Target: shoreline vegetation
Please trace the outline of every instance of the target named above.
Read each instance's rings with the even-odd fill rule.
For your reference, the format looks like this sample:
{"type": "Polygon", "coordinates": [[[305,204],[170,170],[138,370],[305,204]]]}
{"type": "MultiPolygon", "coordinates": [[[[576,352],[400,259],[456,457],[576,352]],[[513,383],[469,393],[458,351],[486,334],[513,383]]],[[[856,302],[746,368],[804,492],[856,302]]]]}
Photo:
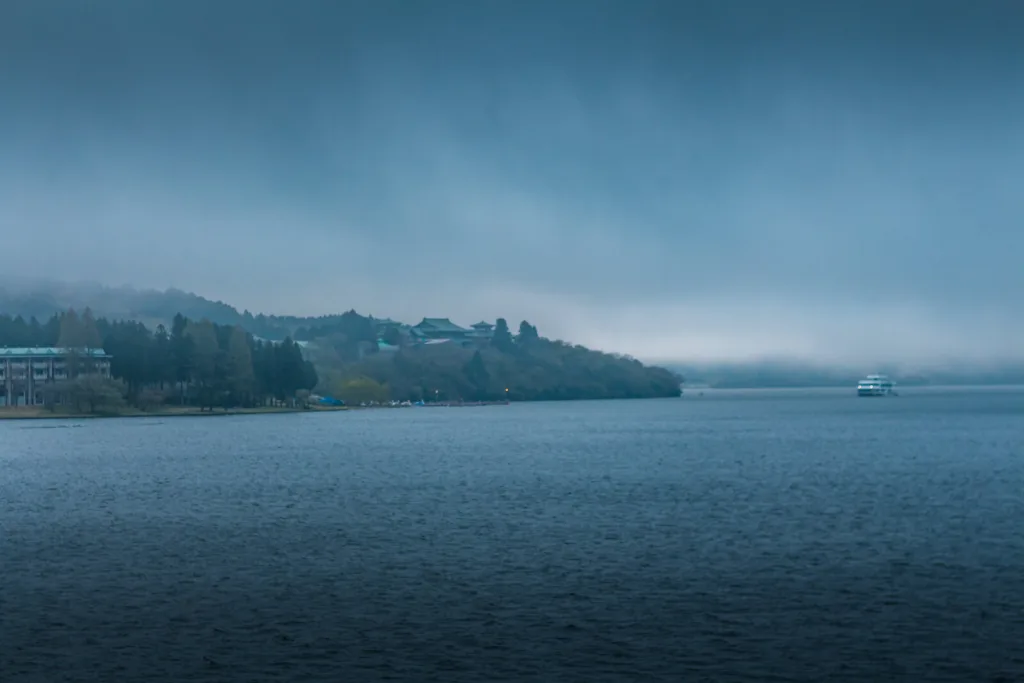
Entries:
{"type": "Polygon", "coordinates": [[[167,406],[149,411],[125,408],[114,411],[86,412],[60,409],[53,411],[38,407],[20,407],[0,410],[0,421],[7,420],[71,420],[120,418],[209,417],[249,415],[261,415],[321,412],[336,412],[350,410],[344,406],[311,407],[307,408],[282,406],[277,407],[233,408],[211,411],[202,410],[191,406],[180,407],[167,406]]]}
{"type": "Polygon", "coordinates": [[[4,361],[2,395],[6,412],[40,407],[50,413],[100,414],[151,413],[172,407],[202,411],[301,407],[308,402],[309,391],[319,381],[312,363],[303,358],[300,347],[289,339],[281,343],[261,342],[237,327],[218,326],[206,320],[195,322],[176,315],[169,330],[161,325],[152,331],[135,321],[110,321],[95,318],[88,308],[80,315],[72,309],[53,316],[44,324],[0,315],[0,360],[4,361]],[[57,357],[59,364],[36,363],[40,357],[57,357]],[[97,349],[104,350],[103,364],[94,361],[97,349]]]}
{"type": "Polygon", "coordinates": [[[426,318],[417,326],[351,312],[315,318],[291,318],[242,315],[242,323],[224,324],[175,313],[167,326],[159,322],[151,328],[139,320],[98,318],[88,307],[79,313],[72,308],[44,320],[0,313],[0,345],[9,354],[12,370],[0,389],[9,395],[3,417],[39,410],[53,416],[166,416],[182,414],[258,414],[390,403],[448,407],[534,401],[679,397],[683,378],[667,369],[647,365],[627,356],[602,352],[540,336],[535,326],[523,320],[514,334],[504,319],[463,329],[446,319],[426,318]],[[78,370],[57,376],[26,376],[27,360],[34,348],[59,355],[78,370]],[[95,348],[109,354],[109,378],[85,368],[81,359],[95,348]],[[242,325],[251,319],[255,329],[278,329],[279,338],[264,339],[242,325]]]}
{"type": "MultiPolygon", "coordinates": [[[[272,406],[249,408],[232,408],[209,411],[190,406],[165,406],[149,411],[127,408],[111,411],[93,413],[58,409],[52,411],[37,406],[12,408],[7,410],[0,410],[0,420],[72,420],[118,418],[212,417],[229,416],[326,413],[368,410],[396,409],[410,406],[378,404],[374,405],[340,406],[320,405],[292,406],[272,406]]],[[[494,401],[492,402],[450,402],[426,403],[414,407],[429,408],[448,408],[502,406],[511,405],[506,401],[494,401]]]]}

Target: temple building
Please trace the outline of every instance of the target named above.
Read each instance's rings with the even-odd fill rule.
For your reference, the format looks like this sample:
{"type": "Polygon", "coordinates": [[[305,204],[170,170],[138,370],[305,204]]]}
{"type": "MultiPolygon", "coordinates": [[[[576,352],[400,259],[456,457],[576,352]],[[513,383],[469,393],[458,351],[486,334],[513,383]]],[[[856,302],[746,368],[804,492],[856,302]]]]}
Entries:
{"type": "Polygon", "coordinates": [[[453,323],[447,318],[424,318],[421,322],[412,328],[413,336],[424,339],[445,339],[460,340],[468,338],[471,334],[470,330],[459,326],[453,323]]]}

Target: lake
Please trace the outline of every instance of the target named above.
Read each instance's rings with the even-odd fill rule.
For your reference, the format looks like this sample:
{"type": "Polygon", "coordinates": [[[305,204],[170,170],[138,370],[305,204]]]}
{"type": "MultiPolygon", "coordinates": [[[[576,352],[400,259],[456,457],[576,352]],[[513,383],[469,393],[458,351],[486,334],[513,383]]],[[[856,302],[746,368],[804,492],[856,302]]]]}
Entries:
{"type": "Polygon", "coordinates": [[[505,407],[371,410],[342,413],[196,418],[0,422],[0,679],[7,683],[82,681],[209,682],[260,681],[1024,681],[1024,390],[907,390],[898,398],[858,399],[848,391],[709,392],[674,400],[524,404],[505,407]]]}

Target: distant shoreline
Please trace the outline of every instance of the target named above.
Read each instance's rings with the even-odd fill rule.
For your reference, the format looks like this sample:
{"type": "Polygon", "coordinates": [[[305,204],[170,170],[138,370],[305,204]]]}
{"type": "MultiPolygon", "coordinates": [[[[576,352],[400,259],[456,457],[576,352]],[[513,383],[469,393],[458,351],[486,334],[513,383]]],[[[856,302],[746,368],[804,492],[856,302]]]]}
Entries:
{"type": "MultiPolygon", "coordinates": [[[[686,387],[682,394],[684,398],[706,393],[719,395],[745,393],[837,393],[846,392],[856,396],[856,387],[847,385],[766,386],[703,386],[686,387]]],[[[1024,391],[1024,383],[990,384],[909,384],[901,385],[897,383],[897,389],[901,392],[917,394],[942,392],[985,391],[997,392],[1002,391],[1024,391]]]]}
{"type": "Polygon", "coordinates": [[[383,405],[361,406],[311,406],[307,408],[275,407],[218,409],[211,411],[203,411],[191,406],[185,408],[170,406],[149,412],[129,409],[122,412],[92,413],[63,411],[51,412],[39,407],[26,407],[0,408],[0,422],[7,420],[74,420],[97,419],[185,417],[211,417],[253,415],[267,415],[301,413],[317,413],[368,410],[391,409],[402,407],[429,407],[433,408],[502,406],[511,404],[507,401],[484,401],[482,402],[448,402],[428,403],[421,406],[397,406],[383,405]]]}
{"type": "Polygon", "coordinates": [[[332,406],[330,407],[295,408],[286,407],[238,408],[225,410],[201,411],[192,407],[186,409],[168,408],[152,411],[133,411],[105,413],[89,413],[60,411],[50,412],[41,408],[0,408],[0,421],[9,420],[67,420],[131,418],[202,417],[252,415],[270,415],[275,414],[336,412],[348,410],[346,406],[332,406]]]}

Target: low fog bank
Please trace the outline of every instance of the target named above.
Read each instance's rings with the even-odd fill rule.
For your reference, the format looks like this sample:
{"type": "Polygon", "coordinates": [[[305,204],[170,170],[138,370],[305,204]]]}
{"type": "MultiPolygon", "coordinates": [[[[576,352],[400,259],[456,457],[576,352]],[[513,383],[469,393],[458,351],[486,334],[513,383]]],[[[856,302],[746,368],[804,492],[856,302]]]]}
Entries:
{"type": "Polygon", "coordinates": [[[901,386],[1024,386],[1024,362],[984,363],[935,363],[926,365],[887,364],[852,366],[826,366],[798,360],[764,359],[766,360],[711,363],[660,363],[665,367],[684,376],[686,386],[694,388],[703,387],[728,389],[767,388],[806,388],[851,387],[868,374],[887,374],[901,386]]]}
{"type": "Polygon", "coordinates": [[[754,295],[683,300],[669,305],[652,302],[593,302],[562,292],[521,288],[480,286],[469,290],[419,292],[420,298],[404,300],[379,293],[365,301],[358,291],[312,288],[313,296],[293,311],[276,309],[273,317],[265,308],[253,307],[250,314],[233,300],[219,301],[178,289],[143,289],[127,285],[114,287],[95,282],[62,282],[41,277],[22,279],[0,276],[0,314],[45,320],[59,310],[91,308],[98,317],[139,320],[149,326],[168,324],[175,314],[230,325],[239,324],[255,334],[268,335],[272,327],[284,333],[308,322],[309,318],[293,314],[313,310],[319,315],[331,315],[354,309],[363,314],[415,324],[425,317],[447,317],[462,325],[504,316],[514,328],[524,318],[536,326],[542,336],[612,353],[628,355],[681,373],[691,386],[749,387],[848,386],[872,372],[887,373],[901,384],[1024,384],[1024,327],[1009,313],[939,311],[910,306],[865,306],[837,301],[789,301],[754,295]],[[267,314],[275,323],[267,326],[259,313],[267,314]]]}
{"type": "Polygon", "coordinates": [[[98,315],[157,323],[176,312],[225,324],[250,324],[259,312],[294,319],[348,311],[416,323],[424,317],[446,317],[461,325],[504,317],[514,328],[525,319],[544,336],[653,362],[698,366],[704,376],[720,365],[760,368],[744,382],[841,382],[892,366],[894,375],[1016,367],[1024,361],[1023,195],[1017,179],[1024,157],[1020,11],[1013,3],[913,2],[822,2],[426,3],[398,14],[379,1],[138,3],[138,12],[101,0],[82,11],[55,11],[54,3],[23,1],[0,22],[0,63],[19,65],[0,74],[0,232],[5,238],[4,274],[17,282],[45,275],[161,288],[158,293],[84,286],[24,287],[0,311],[47,318],[58,308],[91,306],[98,315]],[[813,370],[763,370],[765,358],[815,366],[813,370]]]}

